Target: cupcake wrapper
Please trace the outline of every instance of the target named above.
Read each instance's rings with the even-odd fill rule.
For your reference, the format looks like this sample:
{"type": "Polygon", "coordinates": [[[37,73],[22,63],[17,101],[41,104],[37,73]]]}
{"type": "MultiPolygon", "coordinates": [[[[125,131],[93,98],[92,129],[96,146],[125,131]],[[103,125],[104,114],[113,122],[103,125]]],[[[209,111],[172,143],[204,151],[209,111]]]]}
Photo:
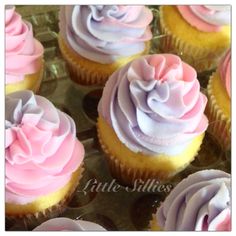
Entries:
{"type": "Polygon", "coordinates": [[[165,37],[161,37],[160,40],[160,47],[162,52],[167,53],[172,53],[177,55],[181,57],[183,61],[187,62],[189,64],[194,67],[197,71],[197,72],[201,72],[208,71],[213,69],[217,66],[218,62],[225,51],[221,49],[214,48],[210,49],[197,47],[187,43],[177,36],[172,34],[172,33],[165,24],[162,12],[160,9],[160,30],[161,34],[165,35],[165,37]]]}
{"type": "MultiPolygon", "coordinates": [[[[99,67],[95,68],[95,66],[84,66],[74,59],[69,53],[67,46],[64,42],[61,36],[58,37],[58,42],[60,50],[63,56],[67,63],[67,66],[70,77],[74,82],[83,85],[104,85],[108,79],[111,74],[117,69],[119,68],[119,64],[113,66],[112,68],[108,69],[109,68],[105,65],[104,70],[103,70],[99,67]]],[[[147,47],[145,50],[142,54],[143,55],[149,52],[149,43],[147,47]]],[[[84,59],[82,60],[86,60],[88,59],[84,59]]]]}
{"type": "Polygon", "coordinates": [[[212,81],[214,76],[212,75],[210,78],[209,83],[207,87],[208,103],[206,109],[206,113],[210,123],[209,122],[208,130],[215,138],[216,140],[222,148],[224,150],[229,150],[231,147],[231,119],[226,117],[223,112],[218,105],[212,90],[212,81]]]}
{"type": "Polygon", "coordinates": [[[156,216],[155,214],[152,214],[152,218],[149,223],[149,230],[152,231],[162,231],[162,230],[157,223],[156,216]]]}
{"type": "Polygon", "coordinates": [[[64,211],[68,203],[69,203],[73,196],[81,178],[84,170],[83,166],[82,166],[80,167],[79,168],[79,172],[78,176],[77,181],[67,194],[61,201],[54,205],[44,210],[39,212],[26,214],[22,215],[6,215],[6,220],[12,223],[24,224],[27,229],[31,230],[38,225],[47,220],[51,218],[57,217],[59,215],[64,211]]]}
{"type": "MultiPolygon", "coordinates": [[[[137,168],[131,168],[120,162],[116,156],[112,155],[108,148],[104,143],[101,137],[99,128],[97,126],[98,135],[98,139],[100,143],[101,147],[105,154],[106,159],[110,170],[111,175],[116,179],[122,184],[126,186],[133,186],[135,182],[135,180],[141,180],[146,181],[149,179],[156,179],[161,182],[164,182],[172,177],[184,169],[193,161],[195,157],[194,157],[187,163],[183,166],[182,167],[171,172],[163,171],[151,171],[148,169],[143,169],[141,170],[137,168]]],[[[200,146],[198,150],[199,151],[200,150],[200,146]]],[[[195,156],[199,153],[197,152],[195,156]]]]}
{"type": "Polygon", "coordinates": [[[44,75],[44,66],[45,62],[46,61],[42,60],[42,65],[40,70],[40,74],[37,82],[34,87],[33,89],[32,87],[33,92],[36,94],[39,92],[40,88],[40,86],[42,82],[44,75]]]}
{"type": "Polygon", "coordinates": [[[96,84],[97,85],[101,85],[105,84],[105,83],[110,75],[111,74],[103,73],[103,74],[93,70],[89,70],[86,68],[82,66],[70,56],[67,52],[67,50],[64,43],[62,41],[61,37],[58,38],[59,46],[59,47],[64,59],[65,59],[67,63],[67,67],[70,77],[70,79],[74,81],[76,83],[83,85],[92,85],[96,84]]]}

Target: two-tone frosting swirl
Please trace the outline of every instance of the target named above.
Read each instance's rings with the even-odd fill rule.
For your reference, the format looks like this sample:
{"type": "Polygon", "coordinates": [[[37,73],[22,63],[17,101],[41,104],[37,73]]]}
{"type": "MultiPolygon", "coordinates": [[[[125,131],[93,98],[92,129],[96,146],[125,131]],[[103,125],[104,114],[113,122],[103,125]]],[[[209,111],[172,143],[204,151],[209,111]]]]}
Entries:
{"type": "Polygon", "coordinates": [[[229,96],[230,98],[231,96],[231,50],[229,49],[226,54],[221,61],[219,65],[219,69],[220,77],[224,85],[229,96]]]}
{"type": "Polygon", "coordinates": [[[216,32],[220,30],[222,26],[231,24],[230,23],[231,13],[231,9],[230,5],[224,5],[220,6],[216,5],[178,5],[177,7],[180,13],[185,20],[191,25],[201,31],[208,32],[216,32]]]}
{"type": "Polygon", "coordinates": [[[107,231],[103,227],[95,223],[87,221],[81,220],[73,220],[69,218],[61,217],[57,218],[51,219],[43,223],[34,229],[33,231],[107,231]]]}
{"type": "Polygon", "coordinates": [[[7,84],[15,83],[23,80],[25,75],[30,74],[36,73],[40,68],[42,62],[40,59],[43,55],[43,47],[40,42],[36,40],[33,36],[32,25],[28,22],[23,21],[21,16],[15,12],[15,7],[6,7],[5,14],[5,45],[6,55],[5,53],[6,62],[5,66],[6,76],[5,80],[7,84]]]}
{"type": "Polygon", "coordinates": [[[60,32],[70,47],[80,55],[90,60],[105,64],[112,63],[119,58],[134,55],[142,52],[145,48],[145,41],[151,40],[152,34],[149,25],[153,17],[151,12],[147,7],[143,6],[104,5],[78,5],[74,6],[62,6],[60,10],[60,32]]]}
{"type": "Polygon", "coordinates": [[[163,153],[170,155],[180,154],[195,137],[205,132],[209,122],[203,113],[206,105],[207,99],[200,91],[200,86],[196,76],[196,71],[190,66],[185,63],[177,56],[169,54],[157,54],[141,57],[133,61],[111,75],[105,86],[101,100],[98,107],[99,115],[105,119],[114,130],[121,142],[134,152],[140,152],[152,155],[163,153]]]}
{"type": "Polygon", "coordinates": [[[6,203],[24,204],[32,201],[43,195],[49,194],[61,188],[68,183],[73,173],[80,165],[84,156],[84,149],[82,145],[76,138],[75,133],[76,133],[74,121],[66,114],[56,109],[52,103],[45,98],[40,96],[35,95],[30,91],[27,90],[13,93],[6,96],[5,127],[5,175],[6,203]]]}
{"type": "Polygon", "coordinates": [[[176,186],[168,196],[157,211],[156,217],[157,223],[160,227],[162,229],[166,231],[209,231],[224,231],[231,230],[231,210],[230,201],[231,192],[230,181],[231,175],[219,170],[203,170],[190,175],[176,186]]]}

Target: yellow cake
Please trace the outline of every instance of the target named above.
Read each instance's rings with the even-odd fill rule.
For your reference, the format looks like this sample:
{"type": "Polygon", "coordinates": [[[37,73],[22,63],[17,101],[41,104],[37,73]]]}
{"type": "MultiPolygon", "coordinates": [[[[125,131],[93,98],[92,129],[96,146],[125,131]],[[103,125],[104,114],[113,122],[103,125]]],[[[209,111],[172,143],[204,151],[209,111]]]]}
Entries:
{"type": "Polygon", "coordinates": [[[91,85],[95,84],[100,85],[104,85],[110,75],[119,68],[136,58],[142,55],[148,54],[150,46],[150,42],[146,43],[146,49],[142,53],[128,57],[121,58],[117,60],[111,64],[102,64],[85,58],[76,53],[70,48],[69,48],[60,35],[59,34],[58,41],[59,46],[62,54],[67,63],[68,68],[70,75],[70,77],[74,82],[85,85],[91,85]]]}
{"type": "Polygon", "coordinates": [[[56,208],[56,207],[60,208],[70,199],[76,188],[78,184],[81,177],[82,171],[83,173],[83,168],[80,167],[77,171],[74,172],[69,182],[62,188],[52,193],[38,198],[32,202],[25,204],[22,205],[10,203],[6,203],[6,213],[8,217],[12,216],[15,217],[19,217],[22,215],[32,214],[36,214],[40,212],[46,214],[52,207],[56,208]]]}
{"type": "Polygon", "coordinates": [[[192,161],[193,161],[199,150],[204,137],[204,134],[197,136],[188,146],[183,152],[175,156],[170,156],[163,154],[158,154],[153,156],[149,156],[142,153],[134,153],[123,144],[120,141],[115,133],[112,129],[102,117],[99,116],[97,126],[99,141],[103,150],[106,154],[106,157],[112,174],[123,183],[129,184],[134,183],[135,179],[140,179],[145,180],[153,178],[160,180],[165,180],[173,176],[179,172],[183,169],[192,161]]]}
{"type": "Polygon", "coordinates": [[[33,74],[25,75],[24,80],[22,80],[22,81],[10,84],[6,84],[5,86],[5,90],[6,94],[7,94],[18,91],[23,90],[31,90],[35,93],[37,93],[40,87],[41,82],[43,78],[44,68],[44,63],[42,60],[42,64],[41,67],[39,71],[33,74]]]}

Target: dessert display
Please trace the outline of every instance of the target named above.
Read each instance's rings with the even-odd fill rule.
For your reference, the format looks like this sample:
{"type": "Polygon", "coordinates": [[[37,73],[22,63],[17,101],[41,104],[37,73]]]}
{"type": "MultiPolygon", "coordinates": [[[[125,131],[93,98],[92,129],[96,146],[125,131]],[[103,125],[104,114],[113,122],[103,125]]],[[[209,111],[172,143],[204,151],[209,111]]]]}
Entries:
{"type": "Polygon", "coordinates": [[[33,33],[32,24],[29,22],[23,20],[20,14],[17,13],[14,6],[6,6],[5,13],[5,64],[5,89],[7,94],[13,92],[27,89],[36,92],[38,91],[43,77],[44,64],[43,55],[44,49],[42,45],[39,41],[34,38],[33,33]]]}
{"type": "Polygon", "coordinates": [[[103,149],[107,155],[108,163],[114,177],[127,184],[132,184],[138,179],[146,180],[152,178],[160,180],[168,179],[185,168],[194,158],[198,153],[208,125],[208,121],[204,113],[207,100],[206,96],[200,92],[200,85],[197,79],[197,73],[192,67],[185,63],[177,56],[170,54],[156,54],[141,57],[136,59],[112,74],[105,86],[103,92],[98,108],[99,116],[97,125],[99,140],[103,149]]]}
{"type": "Polygon", "coordinates": [[[196,172],[180,182],[172,191],[158,209],[151,222],[151,230],[178,231],[231,231],[231,203],[230,199],[231,193],[231,177],[228,173],[218,170],[210,169],[196,172]]]}
{"type": "Polygon", "coordinates": [[[36,5],[18,5],[14,7],[6,5],[5,24],[6,51],[5,78],[5,227],[5,231],[110,231],[148,231],[153,230],[172,231],[231,231],[231,136],[231,54],[229,48],[230,37],[229,30],[231,26],[225,26],[230,16],[229,6],[189,7],[201,18],[217,21],[217,32],[209,33],[219,36],[200,41],[203,32],[190,25],[188,16],[182,16],[177,6],[119,6],[81,5],[76,6],[36,5]],[[172,19],[171,28],[178,23],[188,43],[199,41],[208,56],[208,60],[202,53],[198,58],[194,46],[187,51],[189,57],[177,50],[163,51],[162,44],[166,36],[158,31],[163,11],[171,8],[177,10],[165,15],[165,19],[172,19]],[[216,48],[216,44],[223,49],[210,54],[208,49],[216,48]],[[96,35],[101,39],[93,41],[92,35],[96,35]],[[106,39],[114,39],[112,43],[107,43],[106,39]],[[212,42],[223,37],[223,41],[212,42]],[[179,15],[174,22],[176,11],[179,15]]]}
{"type": "Polygon", "coordinates": [[[149,25],[153,19],[152,12],[146,7],[141,5],[137,6],[133,5],[128,6],[120,5],[109,5],[105,6],[99,5],[76,5],[74,6],[62,6],[60,10],[59,23],[60,28],[59,41],[59,45],[63,56],[67,62],[70,74],[70,78],[77,83],[82,84],[104,84],[110,75],[117,69],[138,56],[148,54],[150,46],[149,42],[152,36],[149,25]]]}
{"type": "Polygon", "coordinates": [[[183,60],[194,67],[199,72],[207,71],[215,68],[222,57],[230,46],[231,42],[230,35],[230,22],[231,20],[230,5],[175,5],[166,5],[160,7],[160,27],[162,34],[167,37],[162,37],[160,48],[163,52],[167,53],[167,52],[179,55],[183,60]]]}

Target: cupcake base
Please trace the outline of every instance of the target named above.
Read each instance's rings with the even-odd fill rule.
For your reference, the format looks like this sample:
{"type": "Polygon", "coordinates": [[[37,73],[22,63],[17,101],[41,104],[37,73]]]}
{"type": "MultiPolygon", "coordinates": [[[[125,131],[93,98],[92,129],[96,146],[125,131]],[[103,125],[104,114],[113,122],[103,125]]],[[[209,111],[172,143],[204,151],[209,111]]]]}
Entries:
{"type": "Polygon", "coordinates": [[[44,62],[42,59],[41,67],[39,71],[33,74],[26,75],[23,81],[17,82],[18,83],[9,84],[5,85],[5,89],[6,93],[7,94],[18,91],[25,90],[31,90],[35,93],[38,93],[41,83],[43,79],[44,71],[44,62]]]}
{"type": "Polygon", "coordinates": [[[116,134],[103,118],[99,117],[97,125],[98,137],[99,141],[104,152],[109,166],[110,171],[112,176],[118,180],[122,184],[130,186],[134,185],[136,180],[141,180],[145,181],[149,179],[156,179],[160,181],[164,181],[172,177],[179,172],[188,166],[190,162],[194,160],[194,158],[197,154],[205,134],[200,135],[193,140],[186,149],[184,152],[175,156],[169,156],[161,154],[154,156],[150,156],[140,153],[135,153],[128,149],[125,145],[121,143],[116,134]]]}
{"type": "Polygon", "coordinates": [[[217,66],[219,61],[229,47],[230,45],[230,26],[224,26],[220,32],[202,32],[193,27],[184,20],[180,14],[175,6],[160,6],[160,28],[161,34],[165,35],[165,37],[161,37],[160,42],[161,51],[165,53],[172,53],[180,56],[182,60],[186,62],[195,68],[199,72],[208,71],[213,69],[217,66]]]}
{"type": "Polygon", "coordinates": [[[209,120],[209,122],[208,131],[214,136],[216,140],[223,150],[228,151],[231,147],[231,126],[230,103],[230,99],[225,90],[223,90],[223,85],[220,78],[219,72],[215,72],[210,78],[209,83],[207,87],[207,91],[208,101],[206,109],[206,114],[209,120]]]}
{"type": "Polygon", "coordinates": [[[68,184],[61,189],[56,192],[43,197],[38,198],[38,199],[31,203],[24,205],[10,204],[6,203],[6,220],[13,222],[18,222],[22,223],[28,227],[28,228],[32,228],[46,220],[57,216],[63,212],[68,203],[72,198],[82,176],[84,169],[81,165],[76,172],[74,172],[68,184]]]}
{"type": "Polygon", "coordinates": [[[83,85],[104,85],[107,80],[112,73],[116,70],[137,57],[143,55],[148,54],[150,46],[148,41],[146,44],[146,49],[141,53],[130,57],[126,57],[122,58],[111,64],[103,64],[92,61],[85,58],[76,53],[71,49],[67,45],[63,39],[59,34],[58,39],[59,48],[62,54],[67,63],[68,70],[71,78],[74,82],[83,85]]]}
{"type": "Polygon", "coordinates": [[[162,231],[162,230],[157,223],[157,220],[155,219],[156,217],[155,216],[157,215],[153,214],[152,217],[152,219],[149,224],[149,230],[152,231],[162,231]]]}

